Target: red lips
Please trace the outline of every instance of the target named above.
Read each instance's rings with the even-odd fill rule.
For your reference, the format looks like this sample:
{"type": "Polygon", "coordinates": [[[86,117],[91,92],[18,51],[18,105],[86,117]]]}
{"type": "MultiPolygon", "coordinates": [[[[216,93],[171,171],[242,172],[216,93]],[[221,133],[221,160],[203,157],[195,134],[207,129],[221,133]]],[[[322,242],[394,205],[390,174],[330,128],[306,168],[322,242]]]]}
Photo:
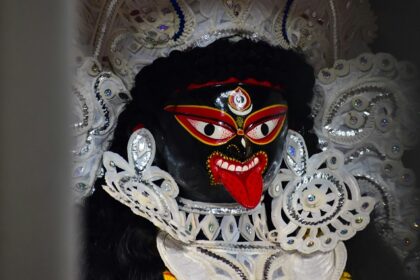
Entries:
{"type": "Polygon", "coordinates": [[[255,154],[250,158],[244,162],[229,158],[218,152],[213,153],[209,158],[209,167],[213,177],[214,183],[223,185],[236,201],[246,208],[255,208],[259,203],[262,195],[263,185],[263,178],[262,174],[266,167],[268,159],[266,153],[261,151],[255,154]]]}

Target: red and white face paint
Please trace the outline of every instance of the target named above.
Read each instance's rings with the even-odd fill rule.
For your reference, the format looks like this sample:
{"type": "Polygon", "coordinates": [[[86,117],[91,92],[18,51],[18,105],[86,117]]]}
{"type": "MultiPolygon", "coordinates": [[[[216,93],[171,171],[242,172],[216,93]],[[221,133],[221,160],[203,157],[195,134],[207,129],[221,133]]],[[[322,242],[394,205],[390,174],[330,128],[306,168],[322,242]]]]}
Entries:
{"type": "MultiPolygon", "coordinates": [[[[203,163],[210,178],[210,187],[209,194],[216,187],[222,185],[232,198],[246,208],[255,208],[261,200],[264,187],[264,175],[268,168],[273,173],[273,163],[278,170],[282,146],[279,137],[284,128],[287,117],[287,106],[278,92],[266,92],[259,87],[257,95],[241,86],[236,85],[233,89],[223,90],[211,88],[214,97],[207,102],[201,100],[201,93],[195,93],[190,103],[181,99],[167,106],[163,110],[172,113],[179,126],[192,138],[205,145],[202,149],[208,152],[203,163]],[[196,99],[200,101],[195,104],[196,99]]],[[[185,139],[191,146],[196,144],[190,140],[185,139]]],[[[185,154],[193,147],[185,147],[185,154]]],[[[199,88],[199,92],[205,92],[206,88],[199,88]]]]}

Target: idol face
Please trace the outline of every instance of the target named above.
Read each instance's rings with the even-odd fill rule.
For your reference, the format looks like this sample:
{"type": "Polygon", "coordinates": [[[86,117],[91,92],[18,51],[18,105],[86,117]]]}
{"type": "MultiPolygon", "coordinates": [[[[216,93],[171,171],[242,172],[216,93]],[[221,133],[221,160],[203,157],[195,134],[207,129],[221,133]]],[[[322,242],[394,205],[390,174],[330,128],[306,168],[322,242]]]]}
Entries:
{"type": "Polygon", "coordinates": [[[180,188],[180,196],[189,199],[207,202],[237,202],[247,208],[254,208],[259,204],[263,192],[272,181],[279,170],[282,158],[282,150],[287,128],[287,104],[282,95],[281,90],[261,86],[238,83],[234,84],[196,86],[184,91],[174,93],[168,100],[158,117],[160,126],[158,146],[158,152],[162,153],[162,157],[169,173],[174,177],[180,188]]]}

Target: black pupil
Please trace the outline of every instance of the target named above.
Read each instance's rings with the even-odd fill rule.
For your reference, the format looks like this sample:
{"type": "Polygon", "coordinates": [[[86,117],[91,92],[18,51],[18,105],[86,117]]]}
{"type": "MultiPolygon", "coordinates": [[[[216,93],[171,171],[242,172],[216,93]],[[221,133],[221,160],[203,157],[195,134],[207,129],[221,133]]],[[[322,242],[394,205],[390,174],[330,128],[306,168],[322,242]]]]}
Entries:
{"type": "Polygon", "coordinates": [[[207,136],[209,136],[213,134],[215,130],[215,126],[212,124],[206,124],[204,128],[204,131],[207,136]]]}
{"type": "Polygon", "coordinates": [[[267,124],[265,123],[264,122],[261,126],[261,132],[264,136],[268,135],[269,131],[269,128],[267,124]]]}

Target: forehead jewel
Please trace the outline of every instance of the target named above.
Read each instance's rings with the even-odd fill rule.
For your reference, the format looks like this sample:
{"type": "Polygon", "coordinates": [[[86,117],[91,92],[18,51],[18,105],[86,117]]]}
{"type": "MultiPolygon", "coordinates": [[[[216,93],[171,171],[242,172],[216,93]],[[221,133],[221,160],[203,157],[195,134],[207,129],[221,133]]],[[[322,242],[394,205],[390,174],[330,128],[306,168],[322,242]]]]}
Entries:
{"type": "Polygon", "coordinates": [[[242,88],[239,86],[235,89],[227,92],[228,96],[228,103],[229,109],[233,112],[238,115],[245,115],[249,113],[252,109],[252,103],[251,98],[247,91],[242,88]]]}

